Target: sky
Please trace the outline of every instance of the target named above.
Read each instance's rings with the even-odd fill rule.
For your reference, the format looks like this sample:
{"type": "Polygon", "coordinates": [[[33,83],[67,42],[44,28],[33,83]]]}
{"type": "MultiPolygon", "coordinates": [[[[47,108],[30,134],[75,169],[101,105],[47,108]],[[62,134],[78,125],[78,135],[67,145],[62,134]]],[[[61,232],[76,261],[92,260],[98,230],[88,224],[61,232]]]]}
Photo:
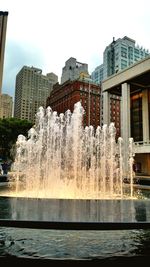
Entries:
{"type": "Polygon", "coordinates": [[[127,36],[135,40],[136,44],[150,51],[150,0],[128,0],[124,1],[118,0],[41,0],[0,0],[0,10],[9,12],[8,16],[6,38],[6,42],[4,60],[4,67],[2,92],[10,95],[14,97],[15,91],[15,83],[16,75],[24,65],[41,68],[44,75],[47,73],[52,72],[57,75],[60,83],[62,71],[66,61],[71,57],[75,58],[80,62],[88,64],[88,69],[90,74],[97,66],[103,63],[103,53],[107,45],[111,43],[114,37],[117,39],[127,36]]]}

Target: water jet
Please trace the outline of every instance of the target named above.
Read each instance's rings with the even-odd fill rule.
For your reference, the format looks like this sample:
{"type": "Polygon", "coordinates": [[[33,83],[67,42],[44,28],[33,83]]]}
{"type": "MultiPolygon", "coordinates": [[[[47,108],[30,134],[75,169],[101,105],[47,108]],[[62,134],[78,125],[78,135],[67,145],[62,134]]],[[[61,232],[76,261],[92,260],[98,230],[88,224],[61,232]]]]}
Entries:
{"type": "Polygon", "coordinates": [[[124,146],[122,138],[116,139],[116,130],[112,122],[109,127],[105,125],[94,130],[93,126],[83,128],[83,117],[84,111],[80,102],[76,102],[73,113],[68,110],[65,114],[59,115],[49,107],[45,111],[41,106],[37,113],[35,126],[29,130],[29,135],[27,139],[23,135],[19,135],[16,145],[16,156],[14,164],[15,176],[14,178],[16,187],[13,193],[17,196],[43,198],[78,199],[101,199],[133,197],[133,158],[134,154],[133,147],[133,139],[129,138],[129,152],[124,151],[124,146]],[[128,170],[124,171],[124,153],[128,153],[128,170]],[[124,183],[124,177],[129,178],[129,183],[128,192],[124,183]]]}
{"type": "Polygon", "coordinates": [[[19,134],[16,146],[16,157],[13,167],[15,171],[13,186],[8,189],[1,195],[12,198],[11,205],[11,217],[15,219],[21,218],[29,220],[31,218],[38,220],[40,215],[41,220],[56,221],[87,221],[96,222],[135,221],[135,205],[132,199],[136,199],[136,195],[133,190],[133,175],[134,147],[132,138],[129,139],[129,150],[124,152],[124,145],[122,137],[116,140],[116,130],[113,123],[94,129],[93,126],[83,127],[83,120],[84,110],[80,102],[76,102],[73,113],[68,110],[65,114],[58,114],[49,107],[45,110],[41,106],[36,115],[36,121],[34,127],[29,130],[28,139],[19,134]],[[124,158],[125,152],[128,157],[128,170],[124,171],[124,158]],[[124,183],[124,178],[128,179],[128,184],[124,183]],[[128,218],[125,212],[128,208],[128,218]],[[24,213],[22,210],[22,205],[24,208],[24,213]]]}
{"type": "MultiPolygon", "coordinates": [[[[142,199],[138,199],[137,191],[133,191],[133,181],[134,173],[132,168],[134,156],[134,146],[132,137],[129,140],[129,150],[124,152],[124,143],[122,138],[116,139],[116,130],[113,123],[95,129],[91,126],[83,128],[83,117],[84,111],[79,101],[75,106],[72,114],[69,110],[64,114],[58,114],[49,107],[45,111],[41,106],[36,115],[36,122],[33,128],[30,129],[28,139],[19,134],[16,146],[16,156],[13,168],[15,172],[13,179],[13,185],[0,192],[0,210],[2,211],[0,215],[0,226],[30,228],[37,228],[69,230],[96,230],[131,229],[148,228],[150,220],[149,200],[142,199]],[[125,171],[124,164],[124,158],[128,159],[127,165],[128,167],[125,171]],[[128,179],[128,184],[124,183],[125,179],[128,179]]],[[[93,237],[96,237],[93,232],[93,237]]]]}

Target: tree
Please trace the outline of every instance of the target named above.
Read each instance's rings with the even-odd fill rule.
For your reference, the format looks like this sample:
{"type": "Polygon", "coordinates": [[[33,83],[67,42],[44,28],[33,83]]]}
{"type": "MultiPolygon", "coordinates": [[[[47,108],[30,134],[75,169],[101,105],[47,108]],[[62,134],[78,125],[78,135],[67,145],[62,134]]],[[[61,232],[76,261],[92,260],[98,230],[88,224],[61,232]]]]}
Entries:
{"type": "Polygon", "coordinates": [[[33,126],[33,123],[29,121],[25,120],[18,119],[14,118],[7,118],[3,119],[0,119],[0,157],[4,159],[10,158],[8,159],[14,159],[11,157],[13,157],[11,153],[13,147],[14,147],[17,140],[18,135],[21,134],[27,137],[29,129],[33,126]]]}

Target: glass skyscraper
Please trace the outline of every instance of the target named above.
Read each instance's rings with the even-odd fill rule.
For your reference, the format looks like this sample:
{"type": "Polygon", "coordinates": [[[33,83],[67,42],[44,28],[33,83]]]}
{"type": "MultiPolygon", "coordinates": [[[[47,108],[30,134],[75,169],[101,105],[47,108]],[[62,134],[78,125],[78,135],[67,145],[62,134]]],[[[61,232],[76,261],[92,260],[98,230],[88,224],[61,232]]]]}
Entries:
{"type": "Polygon", "coordinates": [[[95,68],[91,75],[93,81],[99,84],[101,83],[101,81],[114,74],[126,68],[149,55],[149,51],[135,44],[135,40],[132,39],[126,36],[125,37],[117,39],[116,41],[114,37],[112,43],[108,45],[105,49],[103,53],[103,64],[100,65],[95,68]]]}
{"type": "Polygon", "coordinates": [[[135,40],[132,39],[126,36],[121,39],[122,38],[120,38],[116,40],[113,38],[113,42],[109,45],[106,48],[103,54],[103,66],[104,64],[103,77],[104,79],[118,72],[119,71],[124,69],[149,55],[149,51],[137,45],[135,45],[135,40]]]}

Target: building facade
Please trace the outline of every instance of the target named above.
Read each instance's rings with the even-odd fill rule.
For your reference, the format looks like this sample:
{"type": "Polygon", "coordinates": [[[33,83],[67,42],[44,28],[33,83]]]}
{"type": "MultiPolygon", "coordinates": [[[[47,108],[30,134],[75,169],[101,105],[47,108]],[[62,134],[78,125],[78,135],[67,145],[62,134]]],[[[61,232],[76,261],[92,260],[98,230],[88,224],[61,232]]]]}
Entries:
{"type": "Polygon", "coordinates": [[[13,102],[13,98],[7,94],[1,94],[0,97],[0,118],[11,118],[12,116],[13,102]]]}
{"type": "Polygon", "coordinates": [[[140,60],[143,59],[149,55],[149,51],[143,48],[144,47],[139,47],[134,40],[126,36],[122,38],[118,38],[116,41],[114,37],[112,43],[108,45],[105,49],[103,53],[103,64],[99,65],[95,69],[91,74],[93,81],[99,84],[105,79],[110,76],[126,68],[140,60]]]}
{"type": "Polygon", "coordinates": [[[109,45],[108,45],[104,51],[103,56],[103,63],[104,67],[103,74],[103,79],[105,79],[110,76],[118,72],[119,71],[124,69],[149,55],[149,51],[144,49],[143,47],[139,47],[138,45],[135,45],[135,40],[132,39],[126,36],[125,37],[115,40],[113,37],[113,42],[109,45]]]}
{"type": "Polygon", "coordinates": [[[4,57],[5,46],[6,36],[7,22],[8,12],[4,12],[0,11],[0,95],[2,92],[2,83],[3,73],[4,57]]]}
{"type": "Polygon", "coordinates": [[[93,125],[95,129],[100,123],[100,86],[99,86],[90,81],[92,80],[85,79],[81,76],[79,79],[72,81],[69,80],[62,84],[58,84],[54,85],[53,89],[50,95],[47,99],[47,103],[46,106],[50,106],[51,107],[53,111],[57,111],[59,113],[57,114],[64,113],[69,109],[72,113],[74,109],[74,104],[78,102],[80,100],[85,111],[83,119],[83,124],[84,126],[93,125]]]}
{"type": "MultiPolygon", "coordinates": [[[[140,174],[150,175],[150,55],[144,59],[129,67],[106,79],[102,82],[102,86],[104,102],[104,123],[109,124],[111,120],[112,113],[111,112],[111,95],[115,95],[120,97],[120,109],[119,113],[120,121],[120,132],[123,139],[124,145],[124,156],[128,152],[129,146],[129,138],[133,138],[134,142],[134,150],[135,155],[134,160],[135,160],[136,172],[140,174]]],[[[126,170],[129,168],[127,167],[126,170]]]]}
{"type": "Polygon", "coordinates": [[[14,117],[22,119],[26,119],[30,121],[35,122],[35,115],[37,112],[39,107],[41,106],[45,107],[46,105],[46,100],[50,93],[52,89],[54,84],[58,82],[58,76],[53,73],[48,73],[47,75],[43,75],[41,69],[33,67],[24,66],[19,72],[16,77],[15,95],[14,112],[14,117]]]}
{"type": "Polygon", "coordinates": [[[97,66],[93,72],[91,73],[91,77],[94,82],[98,84],[102,84],[101,83],[103,79],[103,70],[104,68],[102,63],[101,65],[97,66]]]}
{"type": "Polygon", "coordinates": [[[75,58],[72,57],[68,59],[65,63],[65,65],[62,70],[61,83],[62,84],[68,80],[72,80],[71,81],[78,79],[81,73],[87,73],[88,75],[88,64],[82,63],[77,61],[75,58]]]}
{"type": "MultiPolygon", "coordinates": [[[[121,39],[122,38],[120,38],[116,40],[113,38],[113,42],[106,47],[103,54],[103,62],[104,63],[99,66],[93,71],[91,76],[94,82],[98,82],[100,84],[106,79],[111,76],[128,67],[131,66],[140,60],[147,57],[149,54],[148,50],[142,49],[144,48],[137,46],[139,45],[135,45],[135,40],[132,39],[126,36],[121,39]]],[[[120,117],[120,111],[121,105],[120,107],[121,100],[120,95],[110,94],[109,93],[110,103],[110,121],[115,123],[115,125],[117,132],[117,136],[118,138],[121,134],[121,130],[120,132],[121,127],[120,122],[121,122],[120,117]]],[[[104,106],[101,111],[101,118],[102,126],[104,123],[103,112],[104,106]]],[[[103,90],[101,99],[103,100],[103,90]]],[[[106,103],[101,104],[101,106],[105,105],[106,103]]]]}

